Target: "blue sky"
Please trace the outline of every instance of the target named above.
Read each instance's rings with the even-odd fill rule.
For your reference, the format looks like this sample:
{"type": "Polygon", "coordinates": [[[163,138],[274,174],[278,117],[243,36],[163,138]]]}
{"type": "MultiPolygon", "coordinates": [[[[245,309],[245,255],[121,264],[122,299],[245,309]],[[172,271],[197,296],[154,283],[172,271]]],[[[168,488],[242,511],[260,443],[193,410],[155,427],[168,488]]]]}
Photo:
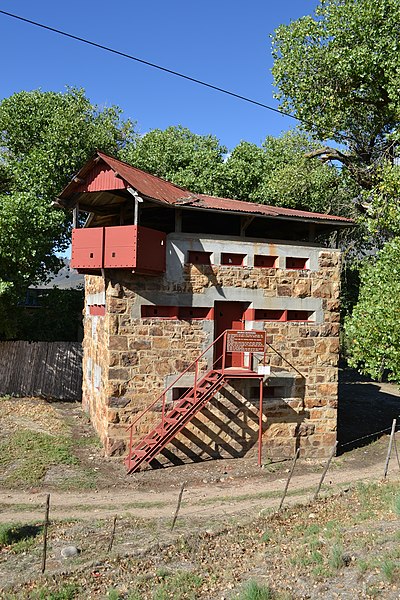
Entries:
{"type": "MultiPolygon", "coordinates": [[[[61,29],[211,83],[276,107],[270,71],[272,64],[269,36],[278,25],[313,12],[318,0],[286,0],[279,2],[267,0],[200,0],[150,0],[143,2],[122,0],[118,3],[89,0],[62,2],[42,0],[0,0],[0,9],[61,29]]],[[[278,135],[295,124],[293,120],[128,60],[15,20],[0,14],[0,52],[2,57],[0,98],[7,97],[18,91],[36,89],[62,91],[66,85],[83,87],[91,101],[102,106],[116,104],[122,108],[125,117],[136,121],[138,130],[143,133],[151,129],[180,124],[199,134],[214,133],[230,150],[243,139],[260,144],[266,135],[278,135]]]]}

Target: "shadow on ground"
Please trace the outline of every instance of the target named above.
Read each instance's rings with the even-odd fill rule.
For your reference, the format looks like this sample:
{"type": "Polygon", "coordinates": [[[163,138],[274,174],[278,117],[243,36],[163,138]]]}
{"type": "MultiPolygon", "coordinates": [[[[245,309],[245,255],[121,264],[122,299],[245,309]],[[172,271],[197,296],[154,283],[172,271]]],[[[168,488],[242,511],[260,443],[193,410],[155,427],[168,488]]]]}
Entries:
{"type": "Polygon", "coordinates": [[[338,455],[350,450],[370,443],[381,436],[390,432],[393,419],[398,418],[397,430],[400,430],[400,391],[397,385],[385,383],[376,383],[358,373],[354,370],[342,367],[339,371],[338,435],[338,455]]]}

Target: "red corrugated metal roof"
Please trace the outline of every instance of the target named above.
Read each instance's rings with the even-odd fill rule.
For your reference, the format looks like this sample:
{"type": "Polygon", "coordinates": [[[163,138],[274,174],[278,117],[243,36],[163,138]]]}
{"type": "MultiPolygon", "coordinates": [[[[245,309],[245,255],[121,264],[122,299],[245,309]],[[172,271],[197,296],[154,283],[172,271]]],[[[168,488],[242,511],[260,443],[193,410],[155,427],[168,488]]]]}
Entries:
{"type": "MultiPolygon", "coordinates": [[[[338,224],[349,225],[353,224],[352,219],[320,213],[316,213],[225,198],[221,198],[202,194],[195,194],[186,189],[141,170],[117,159],[111,157],[101,152],[97,152],[97,156],[127,183],[129,187],[134,188],[141,196],[171,205],[230,212],[249,214],[256,214],[269,217],[308,220],[321,220],[338,224]]],[[[97,157],[93,157],[81,170],[73,181],[64,189],[58,198],[67,200],[81,189],[83,179],[95,168],[97,157]]]]}
{"type": "Polygon", "coordinates": [[[266,216],[277,217],[306,218],[323,219],[353,223],[351,219],[338,216],[321,213],[311,212],[274,206],[225,198],[216,197],[199,194],[197,195],[202,199],[195,205],[204,208],[215,209],[219,210],[239,212],[254,213],[266,216]]]}

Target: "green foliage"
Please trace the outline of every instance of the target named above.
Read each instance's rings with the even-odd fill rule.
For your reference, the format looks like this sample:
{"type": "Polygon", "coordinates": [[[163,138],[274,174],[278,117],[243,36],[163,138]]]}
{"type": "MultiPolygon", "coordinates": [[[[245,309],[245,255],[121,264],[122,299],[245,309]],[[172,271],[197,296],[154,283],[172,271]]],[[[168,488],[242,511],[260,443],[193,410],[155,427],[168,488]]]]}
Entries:
{"type": "Polygon", "coordinates": [[[250,580],[244,585],[242,590],[237,597],[240,600],[273,600],[274,595],[269,586],[265,584],[260,584],[254,580],[250,580]]]}
{"type": "Polygon", "coordinates": [[[369,375],[373,378],[380,380],[387,370],[389,379],[395,381],[400,382],[400,238],[396,237],[392,241],[387,243],[377,256],[365,261],[360,270],[361,285],[359,299],[351,315],[345,321],[346,346],[351,366],[359,368],[361,372],[369,375]]]}
{"type": "Polygon", "coordinates": [[[38,306],[30,308],[23,306],[18,306],[12,314],[17,319],[13,329],[15,337],[20,340],[39,341],[79,341],[79,332],[81,325],[83,305],[83,290],[53,288],[42,291],[38,300],[38,306]]]}
{"type": "Polygon", "coordinates": [[[349,210],[347,200],[347,185],[338,169],[330,165],[322,164],[319,160],[307,158],[306,153],[313,150],[318,146],[305,134],[295,130],[283,133],[280,137],[268,136],[261,147],[243,141],[236,147],[226,161],[224,182],[226,189],[223,195],[276,205],[319,212],[332,212],[336,214],[348,214],[349,210]]]}
{"type": "Polygon", "coordinates": [[[0,335],[12,335],[12,327],[7,319],[10,308],[23,293],[28,285],[43,280],[61,265],[53,251],[64,249],[68,243],[70,224],[63,211],[51,209],[51,203],[59,192],[88,158],[98,149],[115,154],[134,137],[132,124],[121,120],[120,110],[115,107],[99,109],[91,104],[82,90],[69,89],[64,93],[35,91],[18,93],[0,102],[0,323],[0,335]]]}
{"type": "Polygon", "coordinates": [[[35,600],[73,600],[77,598],[81,597],[82,590],[79,585],[71,584],[63,584],[58,591],[50,591],[45,588],[40,589],[31,596],[35,600]]]}
{"type": "Polygon", "coordinates": [[[331,549],[329,558],[328,562],[330,567],[334,570],[338,570],[344,566],[345,564],[343,552],[343,546],[339,543],[335,543],[331,549]]]}
{"type": "Polygon", "coordinates": [[[381,204],[390,198],[390,193],[381,191],[382,165],[387,161],[392,167],[399,139],[400,105],[399,87],[400,77],[400,47],[397,37],[393,35],[400,20],[400,3],[396,0],[320,0],[314,16],[305,16],[277,29],[273,38],[274,78],[278,90],[276,95],[283,109],[291,112],[304,121],[304,127],[315,139],[332,140],[341,145],[340,149],[327,147],[319,154],[325,159],[335,159],[341,162],[344,170],[365,192],[358,197],[358,204],[366,209],[369,216],[378,217],[382,211],[381,204]]]}
{"type": "Polygon", "coordinates": [[[391,583],[392,583],[397,579],[398,575],[399,566],[395,561],[388,559],[383,561],[381,569],[383,574],[387,580],[391,583]]]}
{"type": "Polygon", "coordinates": [[[396,515],[400,517],[400,495],[396,495],[395,499],[394,500],[394,511],[396,515]]]}
{"type": "Polygon", "coordinates": [[[197,591],[201,586],[203,582],[202,577],[196,574],[184,571],[173,574],[164,573],[158,577],[162,581],[154,590],[153,596],[154,600],[166,600],[172,598],[177,600],[190,599],[194,599],[198,596],[197,591]]]}
{"type": "Polygon", "coordinates": [[[181,126],[158,130],[154,130],[135,140],[123,150],[122,155],[127,162],[196,192],[308,210],[346,215],[351,212],[347,202],[349,182],[345,181],[340,171],[331,165],[322,164],[319,160],[306,158],[304,154],[318,147],[307,135],[298,131],[289,131],[276,138],[269,135],[261,146],[243,141],[224,157],[227,151],[213,135],[200,136],[181,126]]]}
{"type": "Polygon", "coordinates": [[[211,135],[204,136],[192,133],[189,129],[179,126],[175,127],[171,126],[163,131],[158,129],[153,130],[141,137],[137,137],[121,154],[123,160],[133,165],[188,189],[194,192],[209,194],[216,194],[226,148],[220,144],[217,138],[211,135]]]}

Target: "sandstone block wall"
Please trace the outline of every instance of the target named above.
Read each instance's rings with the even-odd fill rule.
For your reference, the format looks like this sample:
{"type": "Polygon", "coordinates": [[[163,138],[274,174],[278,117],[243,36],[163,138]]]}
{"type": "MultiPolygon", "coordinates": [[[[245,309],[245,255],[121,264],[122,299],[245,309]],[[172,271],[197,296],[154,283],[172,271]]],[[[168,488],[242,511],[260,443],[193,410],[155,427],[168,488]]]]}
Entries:
{"type": "MultiPolygon", "coordinates": [[[[83,404],[102,440],[108,455],[125,454],[128,434],[126,428],[136,415],[159,396],[174,377],[183,371],[214,339],[213,321],[142,318],[140,308],[143,304],[153,304],[209,306],[215,300],[244,300],[256,308],[276,308],[311,309],[315,319],[311,322],[276,322],[246,321],[245,329],[266,329],[268,341],[278,353],[268,350],[268,359],[272,372],[264,400],[263,451],[265,456],[276,458],[291,457],[299,446],[303,456],[327,456],[336,440],[338,339],[339,329],[340,259],[338,251],[318,249],[317,266],[312,270],[296,270],[184,264],[179,279],[172,280],[165,275],[155,277],[132,274],[123,270],[106,271],[105,276],[86,276],[86,290],[83,404]],[[104,314],[90,308],[102,301],[104,314]]],[[[242,455],[255,447],[258,433],[258,380],[254,383],[235,381],[218,395],[167,448],[163,460],[183,461],[197,456],[242,455]]],[[[161,408],[159,404],[140,421],[135,435],[138,439],[159,421],[161,408]]],[[[203,368],[211,367],[212,354],[204,356],[203,368]]]]}

